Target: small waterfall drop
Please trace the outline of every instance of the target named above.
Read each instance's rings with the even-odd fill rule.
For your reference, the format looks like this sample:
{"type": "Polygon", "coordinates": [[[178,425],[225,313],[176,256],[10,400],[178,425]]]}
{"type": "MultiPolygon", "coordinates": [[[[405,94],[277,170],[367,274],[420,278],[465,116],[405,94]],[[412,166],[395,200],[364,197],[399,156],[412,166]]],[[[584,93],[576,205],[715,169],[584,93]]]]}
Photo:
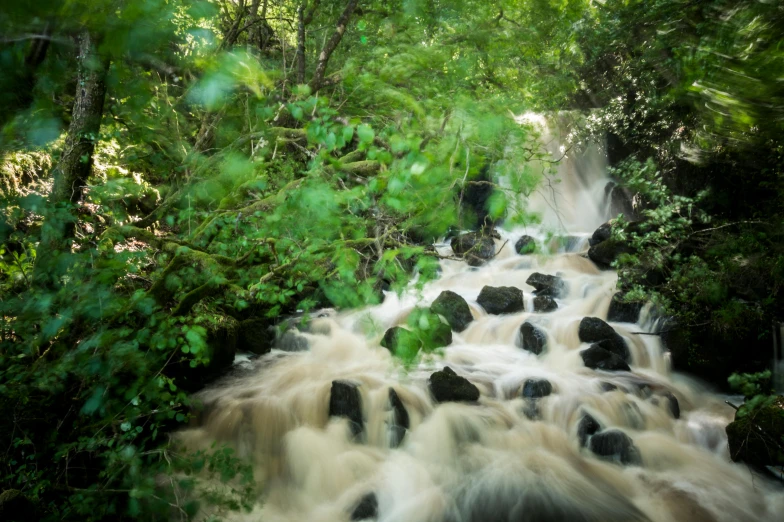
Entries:
{"type": "MultiPolygon", "coordinates": [[[[607,320],[617,277],[613,271],[601,271],[584,255],[591,232],[608,218],[603,189],[606,184],[606,164],[601,148],[565,155],[558,136],[545,128],[544,141],[553,158],[565,157],[558,167],[562,184],[533,198],[530,205],[544,216],[542,226],[500,232],[495,259],[476,269],[461,261],[443,260],[441,278],[427,285],[421,293],[389,294],[381,305],[356,311],[319,314],[305,334],[310,349],[296,352],[276,350],[199,395],[205,407],[197,425],[176,435],[190,449],[206,449],[216,442],[234,447],[238,456],[252,465],[263,495],[252,512],[229,515],[234,522],[276,522],[374,520],[386,522],[729,521],[777,520],[784,509],[784,495],[745,467],[730,462],[724,429],[735,413],[721,399],[685,376],[673,374],[658,337],[650,334],[646,308],[637,322],[610,322],[627,346],[630,373],[587,369],[580,353],[590,345],[580,340],[579,325],[585,316],[607,320]],[[445,349],[407,370],[379,343],[386,329],[403,324],[414,306],[428,306],[446,289],[467,300],[473,320],[445,349]],[[479,389],[479,401],[436,403],[429,389],[429,376],[447,366],[479,389]],[[502,315],[487,314],[476,299],[484,286],[514,286],[524,292],[524,310],[502,315]],[[566,287],[556,298],[557,310],[535,313],[529,277],[535,273],[559,276],[566,287]],[[521,325],[527,321],[545,335],[546,349],[538,355],[521,348],[521,325]],[[545,254],[517,255],[513,246],[522,233],[535,237],[545,254]],[[553,229],[578,239],[562,244],[546,243],[553,229]],[[523,390],[535,380],[549,392],[524,395],[523,390]],[[342,416],[329,416],[335,408],[356,411],[342,416]]],[[[447,243],[436,245],[441,254],[452,253],[447,243]]]]}

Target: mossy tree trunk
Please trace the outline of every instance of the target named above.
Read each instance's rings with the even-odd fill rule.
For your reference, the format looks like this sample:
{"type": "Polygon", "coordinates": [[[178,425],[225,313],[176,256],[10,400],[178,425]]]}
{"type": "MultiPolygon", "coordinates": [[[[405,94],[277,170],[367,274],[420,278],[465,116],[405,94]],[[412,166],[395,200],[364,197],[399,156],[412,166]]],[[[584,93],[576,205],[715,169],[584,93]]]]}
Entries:
{"type": "Polygon", "coordinates": [[[69,250],[75,227],[75,219],[71,212],[71,206],[80,202],[92,168],[95,145],[98,141],[107,88],[106,79],[110,63],[108,59],[97,52],[95,38],[87,31],[83,31],[77,38],[77,80],[71,119],[62,154],[53,171],[53,187],[50,197],[51,209],[46,218],[38,251],[34,277],[39,282],[50,282],[57,275],[53,269],[59,254],[69,250]]]}
{"type": "Polygon", "coordinates": [[[50,200],[55,204],[66,202],[76,203],[81,200],[83,188],[92,169],[95,144],[98,138],[103,113],[106,90],[106,77],[110,61],[97,53],[94,40],[88,32],[84,31],[78,36],[78,54],[77,58],[78,68],[77,86],[72,113],[72,117],[62,155],[54,173],[54,185],[50,200]]]}

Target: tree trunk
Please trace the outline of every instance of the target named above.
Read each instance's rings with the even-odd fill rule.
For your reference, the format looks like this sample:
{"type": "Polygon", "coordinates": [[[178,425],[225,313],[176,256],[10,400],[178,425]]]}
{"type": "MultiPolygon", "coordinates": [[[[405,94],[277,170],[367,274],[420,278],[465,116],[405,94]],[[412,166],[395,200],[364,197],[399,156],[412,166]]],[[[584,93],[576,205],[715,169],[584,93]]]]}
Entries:
{"type": "Polygon", "coordinates": [[[60,160],[53,170],[54,183],[50,199],[51,206],[47,213],[37,254],[33,277],[37,285],[49,285],[58,281],[58,254],[70,252],[71,239],[74,234],[76,218],[67,207],[80,201],[93,165],[93,154],[99,135],[106,91],[106,77],[110,60],[97,54],[94,43],[89,33],[85,31],[77,39],[77,85],[69,128],[60,160]]]}
{"type": "Polygon", "coordinates": [[[313,78],[310,84],[311,90],[314,93],[318,92],[324,84],[324,81],[327,65],[331,55],[337,47],[341,40],[346,29],[351,16],[358,4],[358,0],[350,0],[338,20],[335,31],[330,38],[320,53],[313,78]]]}
{"type": "Polygon", "coordinates": [[[304,14],[305,9],[304,4],[297,9],[298,26],[297,49],[296,57],[297,61],[296,66],[297,76],[297,83],[301,85],[305,83],[305,12],[304,14]]]}
{"type": "Polygon", "coordinates": [[[65,202],[78,203],[81,199],[84,187],[93,165],[93,154],[100,128],[103,112],[106,89],[106,77],[109,66],[109,60],[98,55],[90,35],[85,31],[78,37],[78,69],[77,86],[72,113],[72,117],[61,158],[54,170],[54,185],[50,201],[56,204],[65,202]]]}

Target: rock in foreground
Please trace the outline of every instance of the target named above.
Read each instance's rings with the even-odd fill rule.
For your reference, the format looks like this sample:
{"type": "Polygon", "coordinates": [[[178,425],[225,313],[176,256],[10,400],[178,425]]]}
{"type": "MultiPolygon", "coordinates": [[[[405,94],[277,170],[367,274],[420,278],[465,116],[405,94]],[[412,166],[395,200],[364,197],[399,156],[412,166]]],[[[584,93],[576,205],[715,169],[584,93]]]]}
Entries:
{"type": "Polygon", "coordinates": [[[480,395],[478,388],[465,378],[456,374],[450,367],[446,366],[443,370],[435,372],[429,377],[429,388],[436,402],[474,402],[478,400],[480,395]]]}
{"type": "Polygon", "coordinates": [[[534,238],[528,235],[524,235],[519,238],[515,244],[515,251],[519,254],[523,255],[530,254],[534,252],[536,248],[536,242],[534,238]]]}
{"type": "Polygon", "coordinates": [[[454,253],[459,256],[464,256],[467,263],[471,266],[480,266],[495,256],[495,243],[492,237],[481,232],[469,232],[452,238],[450,245],[454,253]]]}
{"type": "Polygon", "coordinates": [[[630,437],[621,431],[613,429],[594,434],[590,439],[588,446],[591,451],[598,456],[624,465],[641,465],[641,460],[640,455],[638,450],[630,437]]]}
{"type": "Polygon", "coordinates": [[[544,352],[546,348],[547,338],[546,333],[531,323],[526,321],[520,327],[521,340],[522,348],[535,354],[538,355],[544,352]]]}
{"type": "Polygon", "coordinates": [[[596,344],[595,344],[579,353],[586,367],[596,370],[613,371],[630,371],[629,365],[620,357],[596,344]]]}
{"type": "Polygon", "coordinates": [[[498,287],[484,286],[477,299],[478,304],[488,313],[497,315],[501,314],[516,313],[524,310],[523,291],[515,287],[498,287]]]}
{"type": "Polygon", "coordinates": [[[454,292],[448,290],[442,292],[430,307],[431,311],[444,317],[454,331],[461,332],[465,330],[469,323],[473,322],[473,317],[466,301],[463,297],[454,292]]]}
{"type": "Polygon", "coordinates": [[[566,288],[566,284],[561,277],[536,272],[531,274],[526,281],[527,284],[535,288],[534,294],[540,296],[561,297],[565,292],[566,288]]]}
{"type": "Polygon", "coordinates": [[[766,466],[770,465],[779,466],[784,465],[784,412],[784,396],[778,396],[768,404],[754,409],[745,416],[736,415],[735,420],[726,427],[731,458],[735,461],[742,461],[755,466],[766,466]]]}
{"type": "Polygon", "coordinates": [[[601,347],[615,354],[628,362],[630,359],[630,353],[625,341],[611,326],[601,319],[594,317],[585,317],[580,322],[578,331],[578,335],[581,342],[590,343],[600,343],[601,347]]]}
{"type": "Polygon", "coordinates": [[[347,418],[352,432],[355,437],[361,434],[363,430],[362,401],[358,385],[347,381],[333,381],[332,383],[329,406],[329,416],[342,417],[347,418]]]}

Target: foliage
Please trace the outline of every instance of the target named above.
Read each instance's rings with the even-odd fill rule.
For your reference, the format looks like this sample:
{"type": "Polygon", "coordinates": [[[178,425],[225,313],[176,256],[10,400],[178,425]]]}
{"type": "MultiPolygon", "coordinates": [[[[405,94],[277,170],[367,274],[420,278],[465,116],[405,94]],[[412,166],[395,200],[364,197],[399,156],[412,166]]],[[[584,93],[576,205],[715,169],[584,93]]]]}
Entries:
{"type": "Polygon", "coordinates": [[[631,252],[620,260],[620,285],[636,299],[652,298],[675,320],[688,340],[688,355],[675,363],[721,384],[741,364],[746,371],[757,369],[768,359],[769,325],[783,314],[779,297],[784,256],[780,246],[782,171],[781,83],[774,80],[783,70],[780,42],[784,22],[778,3],[746,0],[712,0],[704,3],[681,0],[631,1],[609,0],[583,12],[576,37],[583,55],[576,101],[583,107],[594,107],[584,132],[589,136],[608,137],[608,153],[614,176],[626,184],[636,205],[635,223],[620,222],[614,229],[617,239],[629,242],[631,252]]]}
{"type": "Polygon", "coordinates": [[[735,373],[730,376],[728,380],[730,386],[734,391],[739,392],[744,396],[745,402],[738,411],[738,416],[741,417],[748,415],[752,410],[770,405],[775,400],[776,396],[771,393],[771,373],[769,369],[764,371],[751,374],[741,374],[735,373]]]}
{"type": "MultiPolygon", "coordinates": [[[[192,394],[232,364],[248,322],[270,324],[289,314],[325,306],[354,307],[379,301],[382,287],[396,291],[437,278],[438,256],[430,244],[453,226],[472,226],[485,212],[493,219],[528,219],[515,194],[532,192],[540,174],[518,166],[540,154],[530,129],[513,117],[535,107],[556,107],[567,98],[573,76],[546,74],[579,57],[569,25],[578,19],[585,2],[406,2],[310,2],[141,0],[45,1],[0,8],[0,64],[11,73],[0,78],[0,116],[4,206],[0,254],[0,380],[2,447],[0,487],[19,489],[39,506],[43,520],[187,519],[247,507],[258,498],[246,469],[225,447],[195,455],[171,446],[166,435],[188,421],[192,394]],[[103,77],[106,87],[97,131],[81,132],[80,73],[103,77]],[[91,145],[75,165],[92,165],[83,180],[63,160],[68,137],[91,145]],[[470,187],[480,183],[493,187],[490,207],[460,205],[470,187]],[[53,180],[66,180],[71,190],[67,201],[49,191],[53,180]],[[95,53],[80,54],[74,36],[88,34],[95,53]],[[195,505],[196,497],[215,505],[195,505]]],[[[434,317],[412,317],[425,351],[433,350],[434,317]]]]}

